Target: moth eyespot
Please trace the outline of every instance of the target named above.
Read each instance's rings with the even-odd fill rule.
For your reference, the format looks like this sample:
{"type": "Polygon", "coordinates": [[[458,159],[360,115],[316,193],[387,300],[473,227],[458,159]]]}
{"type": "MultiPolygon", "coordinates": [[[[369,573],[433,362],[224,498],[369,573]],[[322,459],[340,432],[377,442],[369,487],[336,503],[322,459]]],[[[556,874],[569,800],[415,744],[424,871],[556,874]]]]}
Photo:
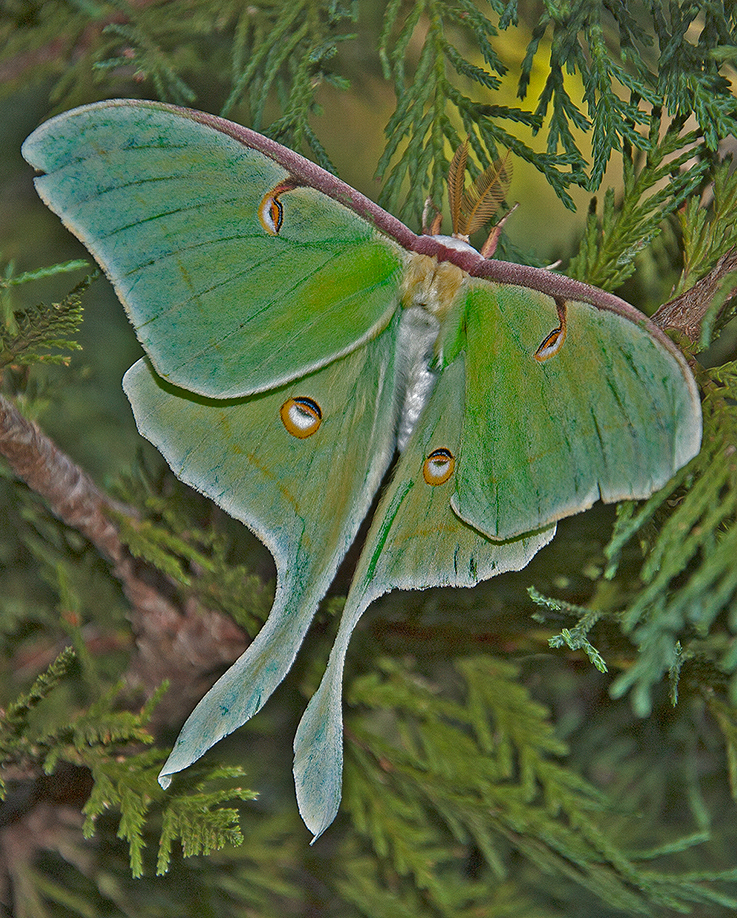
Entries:
{"type": "Polygon", "coordinates": [[[272,190],[263,199],[258,209],[259,220],[263,228],[268,234],[276,236],[280,231],[283,221],[283,207],[276,194],[272,190]]]}
{"type": "Polygon", "coordinates": [[[556,306],[560,325],[550,333],[542,342],[533,356],[537,362],[544,362],[557,354],[561,349],[566,339],[567,331],[567,312],[565,300],[558,300],[556,306]]]}
{"type": "Polygon", "coordinates": [[[566,332],[565,328],[557,328],[546,337],[538,348],[534,355],[534,359],[539,362],[543,362],[549,359],[559,352],[566,338],[566,332]]]}
{"type": "Polygon", "coordinates": [[[427,457],[423,465],[423,476],[426,483],[433,486],[437,486],[446,483],[454,472],[455,463],[455,459],[451,451],[444,447],[433,450],[427,457]]]}
{"type": "Polygon", "coordinates": [[[280,407],[280,417],[288,433],[299,439],[307,438],[316,432],[322,421],[322,412],[318,403],[309,397],[291,397],[280,407]]]}

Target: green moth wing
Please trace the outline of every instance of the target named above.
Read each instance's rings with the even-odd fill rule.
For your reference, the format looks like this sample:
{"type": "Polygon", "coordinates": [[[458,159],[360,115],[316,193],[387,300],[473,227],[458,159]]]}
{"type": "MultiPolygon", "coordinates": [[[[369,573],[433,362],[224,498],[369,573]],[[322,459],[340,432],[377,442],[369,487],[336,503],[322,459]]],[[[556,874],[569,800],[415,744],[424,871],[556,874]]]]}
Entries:
{"type": "Polygon", "coordinates": [[[305,377],[268,392],[234,400],[214,400],[193,396],[161,380],[143,358],[128,371],[123,382],[141,433],[155,444],[177,475],[250,527],[272,552],[277,568],[277,588],[271,614],[256,639],[199,703],[184,726],[161,775],[162,783],[168,784],[170,776],[200,758],[209,747],[247,721],[262,706],[290,668],[313,615],[369,507],[394,451],[397,317],[387,330],[367,345],[305,377]],[[290,433],[289,409],[305,429],[290,433]]]}
{"type": "Polygon", "coordinates": [[[463,306],[467,375],[462,447],[453,506],[458,515],[493,539],[508,539],[586,509],[599,499],[608,502],[645,498],[664,485],[699,447],[701,424],[698,399],[689,370],[658,339],[618,312],[574,300],[554,299],[538,291],[474,279],[468,286],[463,306]]]}
{"type": "Polygon", "coordinates": [[[157,445],[177,475],[249,526],[271,550],[277,566],[277,590],[269,619],[249,648],[203,699],[189,718],[159,778],[163,784],[255,713],[290,668],[314,612],[370,506],[396,448],[402,453],[372,521],[324,678],[304,714],[295,739],[295,780],[300,813],[316,837],[331,823],[339,806],[342,768],[341,681],[349,637],[366,606],[388,590],[467,585],[522,566],[553,537],[556,520],[603,500],[648,496],[700,449],[701,419],[696,385],[680,352],[645,317],[615,296],[546,271],[486,259],[459,238],[417,235],[341,181],[271,140],[216,117],[158,103],[117,101],[80,108],[44,123],[23,145],[24,157],[42,173],[35,181],[42,198],[94,254],[115,286],[148,356],[126,373],[125,386],[141,433],[157,445]]]}
{"type": "Polygon", "coordinates": [[[445,365],[375,513],[358,565],[324,676],[301,721],[294,742],[294,774],[300,814],[316,839],[331,824],[339,808],[342,780],[342,676],[350,635],[371,601],[392,589],[420,589],[432,586],[470,586],[504,572],[521,569],[553,537],[557,520],[586,508],[599,498],[610,501],[649,496],[698,451],[700,440],[700,407],[693,381],[682,358],[650,328],[644,329],[627,314],[517,286],[472,278],[465,280],[440,335],[445,365]]]}
{"type": "Polygon", "coordinates": [[[459,518],[450,506],[455,482],[456,457],[460,454],[467,374],[463,353],[444,370],[380,501],[363,549],[323,679],[302,717],[294,742],[294,773],[299,809],[305,823],[316,839],[333,821],[340,803],[342,766],[342,674],[350,636],[362,614],[374,599],[393,589],[421,589],[433,586],[471,586],[504,572],[521,569],[554,537],[555,525],[506,542],[494,542],[459,518]]]}
{"type": "Polygon", "coordinates": [[[268,153],[284,149],[242,128],[234,136],[222,127],[229,123],[155,103],[109,103],[77,109],[47,121],[23,144],[23,155],[43,174],[35,180],[39,195],[100,262],[113,284],[157,373],[174,384],[210,397],[233,397],[263,390],[302,375],[351,350],[384,328],[397,308],[401,261],[400,248],[356,213],[312,187],[296,184],[291,167],[305,162],[292,153],[294,163],[282,164],[268,153]]]}

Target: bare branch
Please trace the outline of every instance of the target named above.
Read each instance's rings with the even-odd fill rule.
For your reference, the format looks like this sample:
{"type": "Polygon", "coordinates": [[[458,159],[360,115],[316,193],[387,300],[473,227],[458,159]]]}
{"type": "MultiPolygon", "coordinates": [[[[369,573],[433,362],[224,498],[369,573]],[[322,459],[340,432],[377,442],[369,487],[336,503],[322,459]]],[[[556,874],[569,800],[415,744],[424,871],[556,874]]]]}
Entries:
{"type": "Polygon", "coordinates": [[[737,249],[731,249],[720,258],[713,269],[692,287],[674,299],[660,306],[652,317],[652,321],[664,329],[673,329],[682,333],[694,344],[699,343],[703,321],[715,297],[721,296],[723,308],[737,292],[737,249]]]}

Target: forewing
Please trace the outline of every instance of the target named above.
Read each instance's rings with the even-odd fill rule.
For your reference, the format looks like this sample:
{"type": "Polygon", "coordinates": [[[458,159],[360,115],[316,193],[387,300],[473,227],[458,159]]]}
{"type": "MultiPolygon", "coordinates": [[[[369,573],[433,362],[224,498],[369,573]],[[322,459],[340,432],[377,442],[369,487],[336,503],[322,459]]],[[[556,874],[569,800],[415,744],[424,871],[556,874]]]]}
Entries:
{"type": "MultiPolygon", "coordinates": [[[[233,401],[209,400],[183,392],[160,379],[143,359],[127,372],[124,383],[140,432],[157,446],[177,475],[252,529],[273,553],[277,568],[276,596],[268,621],[250,647],[205,696],[187,721],[160,777],[166,786],[170,776],[198,759],[214,743],[240,726],[261,707],[290,667],[317,606],[358,529],[394,451],[396,319],[379,338],[326,367],[276,390],[233,401]],[[282,418],[284,406],[294,406],[293,399],[316,407],[322,419],[309,437],[290,434],[282,418]]],[[[297,420],[312,417],[296,413],[297,420]]]]}
{"type": "Polygon", "coordinates": [[[565,303],[530,289],[475,280],[468,284],[464,318],[468,367],[461,450],[453,506],[461,517],[494,539],[507,539],[588,508],[599,498],[607,502],[648,497],[699,451],[701,432],[700,407],[694,381],[683,359],[649,330],[644,316],[639,324],[614,311],[575,301],[565,303]],[[564,339],[554,336],[561,323],[561,309],[564,319],[564,339]]]}
{"type": "Polygon", "coordinates": [[[298,377],[351,350],[386,326],[397,306],[402,259],[400,246],[375,230],[362,216],[312,186],[291,187],[288,162],[306,162],[277,144],[225,122],[155,102],[107,102],[80,108],[51,119],[36,130],[23,144],[23,156],[43,174],[35,180],[40,196],[97,258],[112,282],[158,375],[176,385],[210,397],[234,397],[263,390],[298,377]],[[262,143],[272,156],[248,144],[262,143]]]}

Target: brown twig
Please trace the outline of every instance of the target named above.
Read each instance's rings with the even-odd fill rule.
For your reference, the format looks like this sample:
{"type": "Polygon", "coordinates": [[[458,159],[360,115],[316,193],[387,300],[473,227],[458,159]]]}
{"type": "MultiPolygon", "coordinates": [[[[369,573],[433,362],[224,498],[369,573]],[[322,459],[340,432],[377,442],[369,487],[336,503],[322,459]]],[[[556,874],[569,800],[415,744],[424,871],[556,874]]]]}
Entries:
{"type": "Polygon", "coordinates": [[[672,300],[659,307],[652,317],[652,321],[664,329],[673,329],[684,334],[694,344],[699,341],[704,318],[715,297],[721,294],[724,306],[737,292],[737,275],[731,279],[731,289],[724,290],[723,286],[730,274],[737,272],[737,248],[729,251],[722,256],[711,271],[691,288],[672,300]]]}

